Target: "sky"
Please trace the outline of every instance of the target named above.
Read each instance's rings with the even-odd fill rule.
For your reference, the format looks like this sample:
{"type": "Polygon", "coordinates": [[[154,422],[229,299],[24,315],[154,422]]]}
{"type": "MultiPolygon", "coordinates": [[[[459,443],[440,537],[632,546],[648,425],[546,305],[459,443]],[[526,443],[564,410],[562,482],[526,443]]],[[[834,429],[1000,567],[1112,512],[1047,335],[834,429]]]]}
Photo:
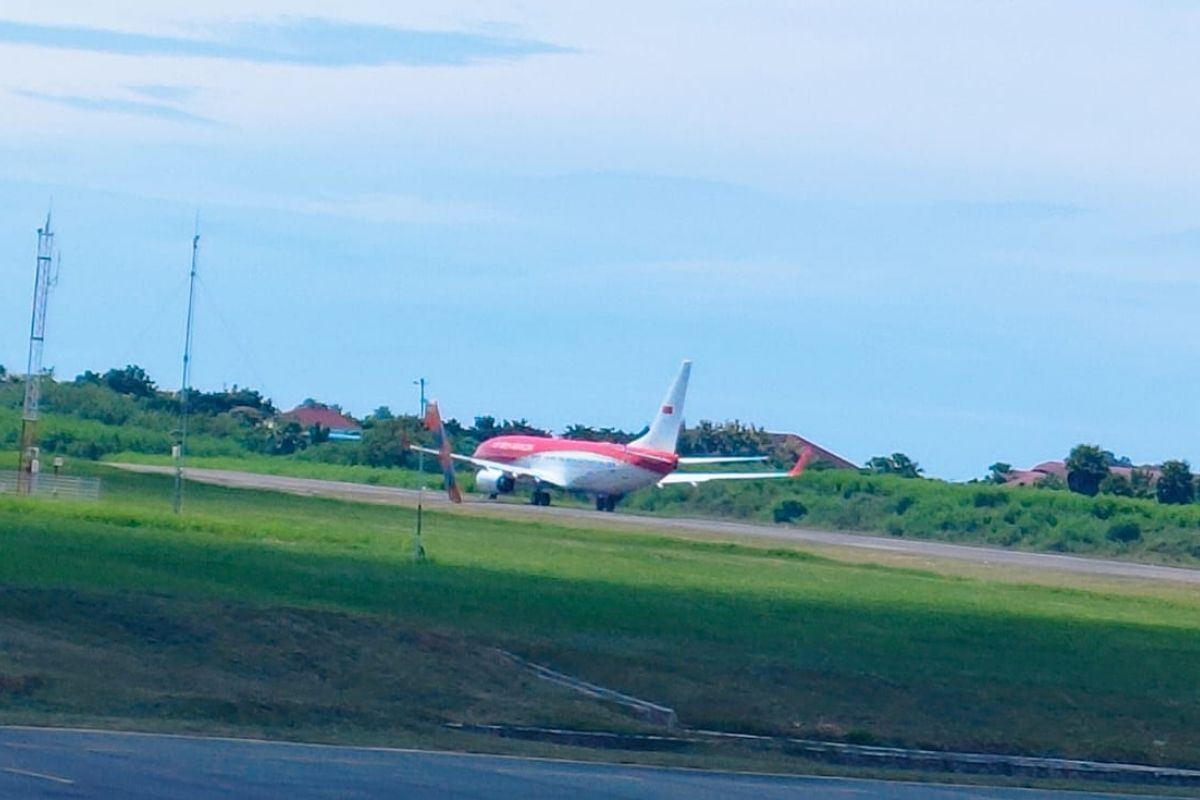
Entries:
{"type": "Polygon", "coordinates": [[[722,2],[408,2],[217,0],[204,4],[9,0],[0,14],[0,365],[24,369],[37,231],[51,205],[62,269],[50,300],[44,361],[59,376],[140,364],[166,389],[179,386],[191,240],[198,213],[200,240],[193,379],[196,387],[254,386],[285,408],[312,396],[364,416],[378,406],[415,411],[419,376],[448,416],[518,418],[559,430],[573,423],[641,429],[684,358],[695,360],[686,418],[749,422],[806,436],[855,461],[902,450],[939,478],[979,477],[996,460],[1026,467],[1091,441],[1142,463],[1181,457],[1200,465],[1200,442],[1188,417],[1200,387],[1194,319],[1200,294],[1200,8],[1191,3],[829,0],[722,2]]]}

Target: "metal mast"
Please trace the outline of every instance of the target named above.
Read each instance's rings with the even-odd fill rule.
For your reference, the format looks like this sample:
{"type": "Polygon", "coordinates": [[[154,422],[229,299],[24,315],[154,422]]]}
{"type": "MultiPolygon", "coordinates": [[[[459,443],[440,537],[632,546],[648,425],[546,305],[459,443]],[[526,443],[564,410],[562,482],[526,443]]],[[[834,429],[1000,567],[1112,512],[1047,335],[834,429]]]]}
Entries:
{"type": "Polygon", "coordinates": [[[175,513],[181,513],[183,498],[183,473],[187,433],[188,404],[190,391],[190,367],[193,330],[195,287],[197,273],[197,261],[199,240],[198,225],[198,214],[192,245],[189,285],[189,291],[184,350],[180,398],[180,411],[179,442],[174,453],[176,465],[174,486],[173,509],[175,513]]]}
{"type": "Polygon", "coordinates": [[[38,424],[43,364],[43,354],[46,314],[49,291],[55,280],[53,261],[53,233],[51,229],[51,215],[48,211],[45,227],[38,229],[38,243],[28,359],[26,374],[18,473],[18,489],[21,494],[31,494],[40,466],[38,456],[38,424]]]}
{"type": "MultiPolygon", "coordinates": [[[[419,474],[418,497],[416,520],[416,531],[414,545],[414,558],[419,561],[424,560],[426,556],[422,538],[422,532],[423,490],[425,481],[424,466],[424,451],[418,450],[418,470],[419,474]]],[[[426,380],[422,377],[413,383],[419,385],[419,410],[420,416],[418,425],[425,425],[427,406],[426,391],[426,380]]]]}

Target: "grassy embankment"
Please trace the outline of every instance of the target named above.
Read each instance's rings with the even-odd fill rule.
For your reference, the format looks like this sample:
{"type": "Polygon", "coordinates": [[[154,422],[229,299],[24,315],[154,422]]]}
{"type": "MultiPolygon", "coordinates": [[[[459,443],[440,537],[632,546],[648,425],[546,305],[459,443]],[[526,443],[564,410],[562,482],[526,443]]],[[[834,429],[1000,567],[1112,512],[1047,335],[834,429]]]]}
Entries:
{"type": "MultiPolygon", "coordinates": [[[[1021,585],[830,561],[799,552],[432,513],[426,515],[431,562],[412,563],[409,510],[195,485],[182,519],[165,512],[168,479],[105,472],[107,500],[95,505],[0,499],[0,722],[97,724],[394,744],[468,744],[441,729],[446,720],[636,728],[608,709],[533,680],[488,656],[487,647],[499,646],[593,681],[674,706],[687,726],[948,748],[1021,752],[1200,766],[1200,695],[1195,684],[1200,652],[1200,597],[1153,589],[1127,593],[1021,585]]],[[[516,744],[474,740],[474,746],[510,748],[516,744]]]]}
{"type": "MultiPolygon", "coordinates": [[[[379,468],[362,465],[345,465],[328,463],[289,456],[276,456],[248,453],[241,456],[217,456],[189,455],[186,464],[194,468],[240,471],[300,478],[340,481],[415,489],[422,485],[421,473],[415,470],[395,468],[379,468]]],[[[127,451],[105,456],[104,462],[140,464],[159,466],[174,466],[174,462],[169,455],[159,455],[127,451]]],[[[427,472],[423,483],[426,488],[440,488],[443,482],[440,473],[427,472]]],[[[473,490],[473,476],[468,469],[461,474],[461,483],[467,491],[473,490]]],[[[430,455],[431,469],[435,458],[430,455]]]]}
{"type": "MultiPolygon", "coordinates": [[[[951,484],[939,481],[863,475],[852,471],[811,471],[796,481],[743,482],[642,490],[623,500],[622,510],[644,513],[771,522],[775,508],[788,500],[798,501],[803,511],[793,522],[806,527],[887,534],[897,536],[1123,558],[1181,565],[1200,565],[1200,504],[1167,507],[1154,501],[1104,496],[1090,498],[1063,491],[1002,488],[987,484],[951,484]]],[[[410,470],[342,466],[252,454],[243,458],[197,456],[188,460],[192,466],[416,488],[421,474],[410,470]]],[[[111,460],[168,465],[170,458],[123,452],[111,460]]],[[[470,469],[459,472],[465,490],[473,488],[470,469]]],[[[425,486],[440,486],[440,476],[429,475],[425,486]]]]}

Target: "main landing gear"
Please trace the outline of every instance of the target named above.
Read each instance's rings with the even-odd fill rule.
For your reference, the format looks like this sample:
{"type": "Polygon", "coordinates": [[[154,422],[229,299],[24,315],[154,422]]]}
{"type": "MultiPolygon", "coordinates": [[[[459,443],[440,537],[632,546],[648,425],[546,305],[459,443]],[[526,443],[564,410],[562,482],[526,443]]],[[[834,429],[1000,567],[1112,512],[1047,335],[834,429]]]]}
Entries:
{"type": "Polygon", "coordinates": [[[611,496],[597,495],[595,503],[597,511],[613,512],[620,498],[617,496],[611,496]]]}
{"type": "Polygon", "coordinates": [[[549,506],[551,501],[550,494],[547,490],[537,489],[532,493],[531,500],[531,504],[539,506],[549,506]]]}

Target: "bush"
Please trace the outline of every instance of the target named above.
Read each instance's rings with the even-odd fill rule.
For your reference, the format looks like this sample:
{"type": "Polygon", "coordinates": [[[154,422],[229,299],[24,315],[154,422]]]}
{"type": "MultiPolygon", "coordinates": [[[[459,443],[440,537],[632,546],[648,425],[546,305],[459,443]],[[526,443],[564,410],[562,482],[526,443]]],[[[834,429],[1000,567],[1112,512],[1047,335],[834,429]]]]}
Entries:
{"type": "Polygon", "coordinates": [[[1140,526],[1137,522],[1131,521],[1114,524],[1110,526],[1106,534],[1107,538],[1112,541],[1127,543],[1140,539],[1142,534],[1140,526]]]}
{"type": "Polygon", "coordinates": [[[999,491],[979,491],[975,493],[973,500],[974,507],[979,508],[989,508],[1006,504],[1009,498],[1006,493],[999,491]]]}
{"type": "Polygon", "coordinates": [[[802,518],[809,512],[807,508],[801,501],[794,499],[787,499],[776,503],[773,509],[773,518],[776,523],[789,523],[802,518]]]}

